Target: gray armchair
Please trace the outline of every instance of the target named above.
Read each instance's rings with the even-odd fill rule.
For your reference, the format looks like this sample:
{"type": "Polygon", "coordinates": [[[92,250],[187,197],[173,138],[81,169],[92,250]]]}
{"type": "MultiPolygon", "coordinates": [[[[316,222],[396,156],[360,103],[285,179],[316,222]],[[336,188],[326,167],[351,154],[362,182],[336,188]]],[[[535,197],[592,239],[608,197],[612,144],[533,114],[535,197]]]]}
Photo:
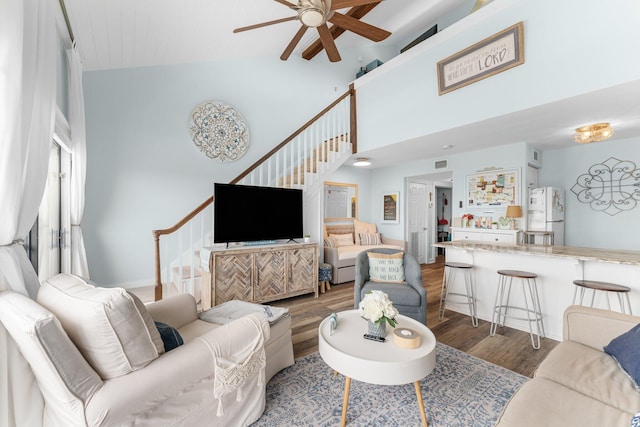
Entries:
{"type": "Polygon", "coordinates": [[[405,252],[403,261],[406,284],[375,282],[369,281],[369,263],[367,252],[374,252],[388,254],[396,253],[401,251],[393,249],[387,249],[382,248],[363,251],[356,257],[355,266],[354,301],[354,307],[357,308],[360,302],[368,291],[375,290],[381,290],[387,294],[400,314],[408,316],[426,325],[427,314],[426,316],[427,304],[426,291],[422,283],[422,276],[420,266],[415,258],[411,255],[405,252]]]}

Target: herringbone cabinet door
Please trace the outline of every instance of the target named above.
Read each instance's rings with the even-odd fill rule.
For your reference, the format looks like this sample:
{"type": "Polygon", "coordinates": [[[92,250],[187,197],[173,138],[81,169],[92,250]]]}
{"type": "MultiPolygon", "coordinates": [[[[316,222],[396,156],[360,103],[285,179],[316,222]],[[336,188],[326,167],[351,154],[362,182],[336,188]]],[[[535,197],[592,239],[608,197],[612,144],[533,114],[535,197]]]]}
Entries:
{"type": "Polygon", "coordinates": [[[259,252],[255,254],[255,264],[256,276],[254,280],[254,301],[270,301],[286,294],[285,259],[285,251],[268,251],[266,252],[259,252]]]}
{"type": "Polygon", "coordinates": [[[313,289],[317,284],[317,270],[315,262],[316,255],[313,248],[305,248],[301,249],[288,250],[289,258],[288,264],[289,270],[288,292],[292,292],[313,289]]]}
{"type": "Polygon", "coordinates": [[[253,257],[251,253],[242,254],[224,255],[215,257],[215,305],[231,300],[251,301],[253,296],[252,293],[252,264],[253,257]]]}

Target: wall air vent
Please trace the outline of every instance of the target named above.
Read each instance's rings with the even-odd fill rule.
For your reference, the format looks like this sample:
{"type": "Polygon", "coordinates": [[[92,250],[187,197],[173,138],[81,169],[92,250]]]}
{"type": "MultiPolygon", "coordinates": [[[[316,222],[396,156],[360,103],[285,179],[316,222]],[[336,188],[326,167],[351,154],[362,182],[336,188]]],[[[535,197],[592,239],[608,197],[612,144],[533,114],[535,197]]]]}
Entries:
{"type": "Polygon", "coordinates": [[[528,165],[535,168],[539,168],[538,169],[542,167],[542,154],[539,150],[534,147],[529,146],[531,147],[528,147],[527,158],[528,165]]]}
{"type": "Polygon", "coordinates": [[[447,167],[447,160],[438,160],[440,161],[435,161],[434,166],[435,169],[446,169],[447,167]]]}

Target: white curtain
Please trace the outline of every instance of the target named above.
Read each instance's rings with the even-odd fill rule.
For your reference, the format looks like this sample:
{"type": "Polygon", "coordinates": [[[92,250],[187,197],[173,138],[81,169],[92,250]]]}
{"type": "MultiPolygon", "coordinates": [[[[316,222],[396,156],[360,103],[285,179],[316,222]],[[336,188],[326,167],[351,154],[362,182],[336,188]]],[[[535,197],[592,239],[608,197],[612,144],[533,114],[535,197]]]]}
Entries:
{"type": "MultiPolygon", "coordinates": [[[[34,297],[39,287],[38,278],[28,259],[21,242],[34,223],[43,194],[47,171],[50,141],[53,135],[56,85],[58,40],[55,25],[55,2],[48,0],[1,0],[0,5],[0,291],[10,289],[34,297]]],[[[43,400],[29,366],[20,354],[14,342],[4,328],[0,325],[0,426],[37,426],[42,424],[43,400]]]]}
{"type": "Polygon", "coordinates": [[[71,273],[84,277],[89,279],[89,272],[81,225],[84,210],[85,198],[86,163],[86,141],[84,103],[82,80],[82,65],[75,45],[67,51],[67,56],[70,72],[69,103],[69,120],[71,131],[72,152],[71,175],[70,213],[71,217],[71,273]]]}

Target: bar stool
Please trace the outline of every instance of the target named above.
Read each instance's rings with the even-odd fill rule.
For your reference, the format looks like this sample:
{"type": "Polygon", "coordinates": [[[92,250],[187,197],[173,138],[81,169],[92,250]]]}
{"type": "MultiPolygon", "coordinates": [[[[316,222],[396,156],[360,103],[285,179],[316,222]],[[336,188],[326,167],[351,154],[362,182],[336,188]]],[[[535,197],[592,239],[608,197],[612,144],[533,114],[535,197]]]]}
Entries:
{"type": "Polygon", "coordinates": [[[443,320],[446,307],[447,300],[449,296],[461,296],[466,298],[466,304],[468,305],[473,327],[478,327],[478,322],[475,295],[471,274],[472,264],[457,262],[446,262],[445,265],[441,289],[439,313],[439,320],[443,320]],[[455,276],[456,271],[462,271],[464,275],[466,293],[454,293],[449,290],[455,276]]]}
{"type": "Polygon", "coordinates": [[[498,325],[504,326],[506,317],[515,319],[528,321],[531,340],[532,345],[534,349],[540,349],[540,337],[545,338],[543,320],[538,293],[536,280],[537,274],[528,272],[516,270],[498,270],[499,282],[493,312],[490,336],[494,336],[498,325]],[[521,279],[525,307],[518,307],[509,305],[512,284],[514,278],[521,279]],[[507,316],[508,309],[522,311],[526,313],[527,317],[523,317],[507,316]],[[534,322],[536,326],[536,331],[535,335],[532,326],[534,322]]]}
{"type": "Polygon", "coordinates": [[[331,289],[330,284],[331,279],[332,281],[332,266],[327,263],[320,263],[319,266],[318,278],[319,282],[319,286],[321,293],[325,293],[325,287],[328,291],[331,289]]]}
{"type": "Polygon", "coordinates": [[[592,296],[590,306],[593,307],[596,293],[597,291],[605,292],[608,310],[612,310],[609,299],[610,292],[617,295],[621,312],[626,313],[624,301],[631,315],[632,313],[629,296],[630,288],[626,286],[607,282],[587,280],[574,280],[573,282],[576,286],[574,292],[573,304],[577,304],[582,305],[585,292],[588,289],[592,290],[592,296]],[[578,293],[578,289],[580,289],[580,295],[579,302],[577,301],[578,293]]]}

